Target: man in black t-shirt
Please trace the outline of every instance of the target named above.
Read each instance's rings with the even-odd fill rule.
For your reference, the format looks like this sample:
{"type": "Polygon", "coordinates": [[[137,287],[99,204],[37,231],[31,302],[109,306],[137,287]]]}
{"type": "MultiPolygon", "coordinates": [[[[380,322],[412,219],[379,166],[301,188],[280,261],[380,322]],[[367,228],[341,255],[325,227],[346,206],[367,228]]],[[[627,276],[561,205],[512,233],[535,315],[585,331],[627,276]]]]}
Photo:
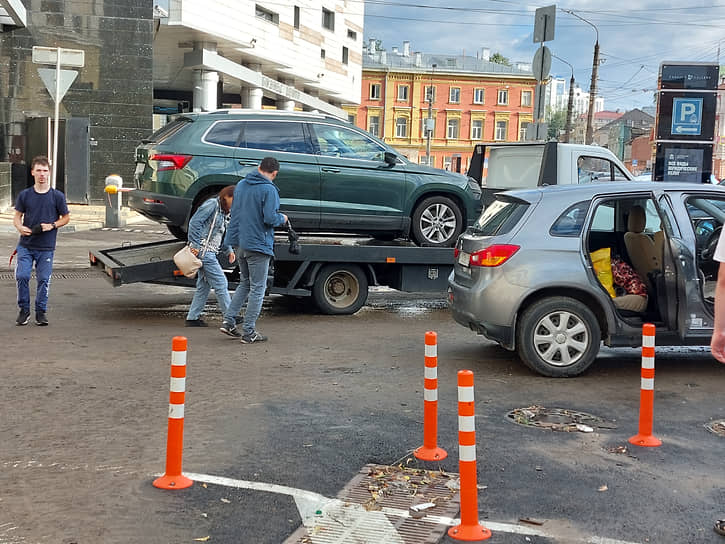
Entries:
{"type": "Polygon", "coordinates": [[[49,160],[43,156],[38,156],[31,161],[31,174],[35,181],[34,186],[24,190],[18,195],[15,206],[14,225],[21,235],[16,249],[17,261],[15,274],[17,284],[19,313],[15,324],[20,326],[28,324],[30,314],[30,296],[29,283],[34,265],[36,272],[37,289],[35,304],[36,324],[42,326],[48,325],[47,310],[48,292],[52,270],[53,258],[56,242],[57,229],[67,224],[70,218],[64,194],[50,186],[49,160]]]}

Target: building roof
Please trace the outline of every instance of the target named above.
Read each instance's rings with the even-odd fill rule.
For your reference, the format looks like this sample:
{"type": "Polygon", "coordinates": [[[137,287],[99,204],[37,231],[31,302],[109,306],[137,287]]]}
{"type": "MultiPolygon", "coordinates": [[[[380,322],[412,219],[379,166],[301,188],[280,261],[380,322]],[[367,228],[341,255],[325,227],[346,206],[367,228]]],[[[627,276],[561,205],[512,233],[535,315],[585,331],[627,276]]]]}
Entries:
{"type": "Polygon", "coordinates": [[[525,77],[533,77],[530,63],[514,63],[510,66],[489,61],[471,56],[459,55],[429,54],[416,52],[406,55],[400,53],[383,51],[376,51],[372,53],[368,51],[363,51],[363,70],[368,69],[415,71],[429,73],[434,70],[443,73],[457,72],[466,73],[501,74],[513,75],[525,77]]]}

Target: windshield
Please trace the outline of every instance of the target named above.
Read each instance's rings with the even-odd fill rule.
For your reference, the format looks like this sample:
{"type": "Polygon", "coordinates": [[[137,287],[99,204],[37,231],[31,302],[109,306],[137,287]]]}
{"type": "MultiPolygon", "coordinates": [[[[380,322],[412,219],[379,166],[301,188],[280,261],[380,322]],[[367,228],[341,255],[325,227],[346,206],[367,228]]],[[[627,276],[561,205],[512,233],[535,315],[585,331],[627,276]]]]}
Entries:
{"type": "Polygon", "coordinates": [[[181,117],[167,124],[156,131],[149,137],[143,140],[144,143],[160,143],[179,131],[193,121],[186,117],[181,117]]]}
{"type": "Polygon", "coordinates": [[[471,228],[471,231],[483,235],[490,236],[504,234],[509,231],[516,225],[530,204],[528,202],[512,199],[499,197],[485,209],[483,213],[471,228]]]}

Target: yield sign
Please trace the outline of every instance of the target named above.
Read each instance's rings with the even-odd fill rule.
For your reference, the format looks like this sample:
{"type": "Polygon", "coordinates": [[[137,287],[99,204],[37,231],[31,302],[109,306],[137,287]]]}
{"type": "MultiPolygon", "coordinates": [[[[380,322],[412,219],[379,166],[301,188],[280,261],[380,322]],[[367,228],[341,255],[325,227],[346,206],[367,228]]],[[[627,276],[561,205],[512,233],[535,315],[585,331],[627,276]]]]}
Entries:
{"type": "Polygon", "coordinates": [[[38,68],[38,72],[42,80],[54,101],[60,102],[78,75],[78,72],[74,70],[60,69],[60,79],[59,96],[55,97],[56,89],[56,76],[57,70],[49,68],[38,68]]]}

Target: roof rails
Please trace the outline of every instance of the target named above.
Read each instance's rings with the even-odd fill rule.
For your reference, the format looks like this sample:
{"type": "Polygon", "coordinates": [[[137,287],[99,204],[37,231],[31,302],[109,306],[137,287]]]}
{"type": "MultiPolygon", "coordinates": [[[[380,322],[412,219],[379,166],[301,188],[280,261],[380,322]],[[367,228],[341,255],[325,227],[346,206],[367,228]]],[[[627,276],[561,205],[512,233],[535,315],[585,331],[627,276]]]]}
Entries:
{"type": "Polygon", "coordinates": [[[334,119],[339,120],[339,118],[327,113],[318,112],[296,111],[263,109],[263,110],[240,108],[225,108],[207,112],[196,112],[201,114],[216,115],[236,114],[247,115],[278,115],[308,117],[327,119],[334,119]]]}

